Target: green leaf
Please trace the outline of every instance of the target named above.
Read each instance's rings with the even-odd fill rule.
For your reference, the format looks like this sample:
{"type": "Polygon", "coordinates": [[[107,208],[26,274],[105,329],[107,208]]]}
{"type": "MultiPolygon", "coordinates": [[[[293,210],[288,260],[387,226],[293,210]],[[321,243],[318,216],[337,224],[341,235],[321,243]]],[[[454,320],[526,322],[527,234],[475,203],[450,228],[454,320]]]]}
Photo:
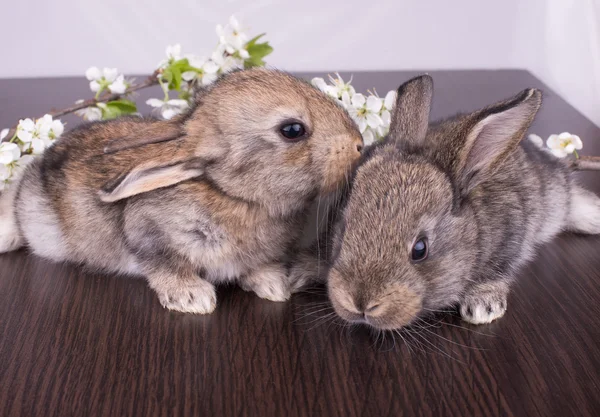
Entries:
{"type": "Polygon", "coordinates": [[[266,35],[266,33],[262,33],[251,39],[245,44],[246,49],[247,48],[255,44],[256,44],[257,40],[266,35]]]}
{"type": "Polygon", "coordinates": [[[137,110],[136,104],[132,101],[125,99],[119,99],[121,100],[110,101],[106,103],[102,106],[97,106],[102,110],[102,119],[113,119],[125,115],[135,113],[137,110]]]}
{"type": "Polygon", "coordinates": [[[244,68],[250,68],[256,66],[264,66],[266,62],[262,59],[271,53],[273,49],[268,42],[260,43],[256,42],[266,34],[264,33],[259,35],[258,35],[247,42],[245,46],[250,56],[249,58],[244,61],[244,68]]]}
{"type": "Polygon", "coordinates": [[[162,74],[163,78],[168,85],[169,90],[173,90],[180,91],[182,79],[182,73],[188,71],[192,70],[197,71],[195,68],[190,66],[187,58],[182,59],[172,63],[166,68],[164,70],[162,74]]]}
{"type": "Polygon", "coordinates": [[[274,49],[266,42],[264,43],[250,45],[247,49],[250,56],[249,58],[245,60],[244,65],[247,69],[254,66],[264,66],[266,62],[262,59],[271,53],[274,49]]]}

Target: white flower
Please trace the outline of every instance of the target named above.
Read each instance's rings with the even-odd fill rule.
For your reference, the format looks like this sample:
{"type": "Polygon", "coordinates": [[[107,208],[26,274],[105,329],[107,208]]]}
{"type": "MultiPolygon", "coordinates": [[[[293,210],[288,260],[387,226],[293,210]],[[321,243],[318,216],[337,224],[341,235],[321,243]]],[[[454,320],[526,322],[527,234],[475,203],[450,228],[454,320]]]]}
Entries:
{"type": "Polygon", "coordinates": [[[539,148],[543,148],[544,143],[542,138],[539,136],[535,134],[530,134],[528,137],[529,140],[535,145],[539,148]]]}
{"type": "Polygon", "coordinates": [[[391,90],[386,94],[383,105],[384,109],[391,111],[395,105],[397,96],[397,91],[395,90],[391,90]]]}
{"type": "Polygon", "coordinates": [[[35,154],[43,153],[44,149],[52,145],[53,141],[63,133],[64,127],[60,120],[53,120],[52,116],[47,114],[35,122],[31,119],[20,120],[17,129],[17,137],[23,144],[22,150],[25,151],[31,150],[35,154]]]}
{"type": "Polygon", "coordinates": [[[352,78],[346,84],[338,73],[336,72],[337,78],[333,78],[330,74],[329,78],[332,85],[326,85],[325,89],[324,91],[333,97],[340,99],[345,91],[351,98],[355,95],[355,90],[353,86],[351,86],[352,78]]]}
{"type": "Polygon", "coordinates": [[[324,79],[319,77],[316,77],[311,80],[311,84],[316,87],[323,92],[327,92],[327,88],[328,86],[324,79]]]}
{"type": "Polygon", "coordinates": [[[171,45],[167,46],[165,53],[166,53],[168,59],[171,60],[179,60],[181,57],[181,49],[182,49],[180,44],[174,44],[176,45],[171,45]]]}
{"type": "Polygon", "coordinates": [[[182,74],[182,78],[186,81],[190,82],[197,78],[201,81],[203,85],[207,85],[211,83],[217,79],[218,75],[219,67],[214,61],[203,58],[192,56],[187,57],[189,63],[191,66],[200,70],[200,72],[192,71],[187,71],[182,74]]]}
{"type": "MultiPolygon", "coordinates": [[[[89,107],[82,109],[76,111],[75,113],[79,116],[83,118],[84,120],[91,121],[101,120],[102,118],[102,112],[100,108],[93,106],[95,107],[89,107]]],[[[75,102],[78,104],[83,102],[83,100],[79,100],[75,102]]]]}
{"type": "Polygon", "coordinates": [[[380,115],[382,121],[382,125],[377,128],[377,133],[379,137],[384,137],[389,132],[389,128],[391,121],[391,112],[395,104],[396,100],[397,92],[394,90],[390,90],[386,95],[384,99],[382,109],[380,115]]]}
{"type": "Polygon", "coordinates": [[[166,47],[165,53],[167,58],[160,61],[157,68],[163,68],[167,66],[172,62],[177,61],[181,59],[181,52],[182,48],[180,44],[176,44],[174,45],[170,45],[166,47]]]}
{"type": "Polygon", "coordinates": [[[233,69],[239,68],[243,68],[243,61],[232,56],[227,55],[225,49],[224,45],[220,44],[216,49],[211,56],[211,61],[219,68],[221,72],[227,72],[233,69]]]}
{"type": "Polygon", "coordinates": [[[189,105],[186,100],[178,99],[172,99],[164,101],[162,100],[153,98],[146,101],[148,105],[155,108],[160,109],[161,114],[164,119],[170,119],[175,116],[182,113],[188,109],[189,105]]]}
{"type": "Polygon", "coordinates": [[[21,154],[20,150],[17,144],[5,142],[0,144],[0,165],[7,165],[18,160],[21,154]]]}
{"type": "Polygon", "coordinates": [[[550,136],[547,141],[547,145],[555,156],[560,158],[565,157],[569,154],[581,149],[583,145],[581,139],[577,135],[573,135],[567,132],[564,132],[556,136],[555,134],[550,136]]]}
{"type": "Polygon", "coordinates": [[[101,71],[98,67],[90,67],[86,72],[86,77],[90,82],[90,90],[97,93],[107,88],[113,93],[122,94],[124,93],[127,87],[127,83],[125,80],[123,74],[119,75],[117,68],[105,68],[101,71]]]}
{"type": "Polygon", "coordinates": [[[6,128],[1,131],[0,132],[0,142],[6,138],[10,130],[9,128],[6,128]]]}
{"type": "Polygon", "coordinates": [[[383,121],[379,115],[383,104],[382,99],[372,95],[367,98],[362,94],[358,93],[352,96],[348,104],[348,95],[344,95],[345,106],[347,107],[349,113],[358,125],[361,134],[365,132],[368,126],[369,128],[376,129],[382,125],[383,121]]]}
{"type": "Polygon", "coordinates": [[[216,26],[216,31],[219,38],[219,42],[224,48],[227,53],[231,55],[235,54],[237,52],[240,58],[245,59],[249,58],[249,54],[245,47],[245,45],[248,40],[247,34],[243,33],[240,22],[233,16],[231,16],[228,24],[224,28],[221,24],[216,26]]]}
{"type": "Polygon", "coordinates": [[[372,129],[368,128],[362,133],[363,141],[365,146],[371,145],[375,140],[376,136],[372,129]]]}
{"type": "Polygon", "coordinates": [[[112,94],[124,94],[127,88],[127,84],[126,83],[123,75],[121,73],[108,87],[112,94]]]}

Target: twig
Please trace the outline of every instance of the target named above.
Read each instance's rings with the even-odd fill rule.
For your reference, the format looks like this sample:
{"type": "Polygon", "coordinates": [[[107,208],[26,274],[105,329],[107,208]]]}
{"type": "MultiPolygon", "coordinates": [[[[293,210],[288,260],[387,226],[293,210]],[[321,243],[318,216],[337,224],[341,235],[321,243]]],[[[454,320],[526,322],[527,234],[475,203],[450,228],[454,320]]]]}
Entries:
{"type": "MultiPolygon", "coordinates": [[[[99,103],[103,103],[115,100],[134,92],[154,85],[158,85],[158,79],[157,77],[161,70],[156,70],[141,83],[133,85],[126,89],[123,94],[113,94],[107,93],[97,99],[95,98],[89,99],[66,108],[59,110],[48,112],[53,118],[63,116],[88,107],[96,105],[99,103]]],[[[14,135],[18,125],[12,126],[4,139],[4,141],[10,140],[14,135]]]]}
{"type": "Polygon", "coordinates": [[[574,170],[600,170],[600,157],[596,156],[583,156],[579,158],[571,160],[569,164],[570,168],[574,170]]]}

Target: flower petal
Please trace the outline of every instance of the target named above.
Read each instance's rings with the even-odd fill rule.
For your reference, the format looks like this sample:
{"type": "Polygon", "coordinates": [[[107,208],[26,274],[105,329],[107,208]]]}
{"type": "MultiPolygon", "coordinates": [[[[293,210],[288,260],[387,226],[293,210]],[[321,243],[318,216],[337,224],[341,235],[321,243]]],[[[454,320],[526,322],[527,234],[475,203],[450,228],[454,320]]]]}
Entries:
{"type": "Polygon", "coordinates": [[[552,135],[550,135],[546,142],[547,146],[551,149],[555,149],[560,147],[560,140],[558,136],[559,135],[554,134],[552,135]]]}
{"type": "Polygon", "coordinates": [[[543,146],[543,139],[539,136],[535,134],[530,134],[528,137],[529,140],[539,148],[542,148],[543,146]]]}
{"type": "Polygon", "coordinates": [[[202,67],[202,69],[206,75],[206,73],[211,74],[215,74],[218,72],[219,68],[219,67],[214,61],[208,60],[202,67]]]}
{"type": "Polygon", "coordinates": [[[205,73],[202,78],[202,84],[204,85],[208,85],[215,81],[218,77],[218,75],[214,73],[205,73]]]}
{"type": "Polygon", "coordinates": [[[99,83],[95,80],[90,82],[90,88],[92,92],[97,92],[99,91],[101,87],[99,83]]]}
{"type": "Polygon", "coordinates": [[[372,113],[367,113],[366,115],[366,119],[368,124],[371,128],[375,129],[383,124],[383,122],[380,116],[376,114],[372,113]]]}
{"type": "Polygon", "coordinates": [[[353,95],[351,101],[352,105],[356,108],[361,108],[365,105],[366,101],[366,99],[364,95],[360,93],[358,93],[353,95]]]}
{"type": "Polygon", "coordinates": [[[574,145],[575,149],[579,150],[582,149],[583,145],[582,141],[579,136],[575,135],[572,135],[572,142],[574,145]]]}
{"type": "Polygon", "coordinates": [[[366,105],[367,109],[371,112],[375,113],[379,113],[383,105],[383,103],[382,99],[373,95],[372,95],[367,98],[366,105]]]}
{"type": "Polygon", "coordinates": [[[372,130],[370,129],[366,129],[362,135],[363,137],[363,141],[365,146],[371,145],[375,140],[375,136],[372,130]]]}
{"type": "Polygon", "coordinates": [[[392,110],[393,106],[394,106],[396,101],[397,93],[395,90],[390,90],[386,95],[384,101],[384,107],[388,110],[392,110]]]}
{"type": "Polygon", "coordinates": [[[570,139],[572,135],[568,132],[563,132],[558,135],[558,138],[562,140],[570,139]]]}
{"type": "Polygon", "coordinates": [[[188,81],[188,82],[191,81],[196,78],[196,77],[198,73],[194,71],[187,71],[181,74],[183,80],[188,81]]]}
{"type": "Polygon", "coordinates": [[[229,24],[233,30],[238,31],[239,31],[240,27],[239,21],[235,17],[234,15],[231,15],[229,19],[229,24]]]}
{"type": "Polygon", "coordinates": [[[575,149],[575,145],[572,143],[570,143],[564,147],[565,152],[567,152],[569,154],[573,153],[573,152],[575,149]]]}
{"type": "Polygon", "coordinates": [[[18,129],[17,132],[17,137],[23,142],[31,142],[33,135],[32,131],[28,130],[22,130],[18,129]]]}
{"type": "Polygon", "coordinates": [[[6,128],[1,131],[0,132],[0,141],[4,139],[8,134],[10,130],[9,128],[6,128]]]}
{"type": "Polygon", "coordinates": [[[104,68],[103,71],[103,75],[105,80],[109,82],[111,82],[115,81],[118,75],[118,70],[115,68],[104,68]]]}
{"type": "Polygon", "coordinates": [[[359,117],[357,121],[358,126],[361,133],[361,134],[364,133],[367,128],[367,121],[365,118],[361,117],[359,117]]]}
{"type": "Polygon", "coordinates": [[[89,81],[98,80],[102,78],[102,73],[99,68],[95,67],[91,67],[86,70],[85,75],[86,77],[89,81]]]}
{"type": "Polygon", "coordinates": [[[380,116],[383,123],[382,126],[389,127],[389,126],[391,122],[391,112],[385,109],[381,112],[381,114],[380,116]]]}
{"type": "Polygon", "coordinates": [[[146,104],[152,107],[158,108],[162,107],[165,103],[162,100],[154,98],[153,98],[146,100],[146,104]]]}
{"type": "Polygon", "coordinates": [[[33,131],[35,128],[35,124],[32,119],[28,118],[19,121],[18,128],[19,129],[30,131],[33,131]]]}
{"type": "Polygon", "coordinates": [[[31,143],[33,154],[42,154],[45,149],[45,145],[43,140],[39,139],[33,139],[31,143]]]}
{"type": "Polygon", "coordinates": [[[352,107],[351,99],[349,93],[346,91],[342,92],[341,101],[343,105],[346,109],[349,109],[351,107],[352,107]]]}
{"type": "Polygon", "coordinates": [[[186,57],[188,60],[189,65],[195,68],[200,69],[201,69],[206,62],[206,58],[193,55],[190,55],[186,57]]]}
{"type": "Polygon", "coordinates": [[[319,90],[324,91],[327,85],[323,78],[317,77],[316,77],[311,80],[311,84],[319,89],[319,90]]]}
{"type": "Polygon", "coordinates": [[[86,111],[84,118],[89,121],[94,121],[103,119],[102,118],[102,113],[100,109],[96,107],[88,107],[86,111]]]}
{"type": "Polygon", "coordinates": [[[51,125],[51,129],[55,136],[55,138],[61,136],[64,131],[64,127],[63,123],[59,120],[54,120],[51,125]]]}
{"type": "Polygon", "coordinates": [[[161,112],[162,117],[167,120],[171,119],[172,118],[178,114],[178,113],[175,109],[168,107],[164,107],[162,111],[161,112]]]}
{"type": "Polygon", "coordinates": [[[176,107],[177,108],[181,109],[185,109],[189,107],[189,103],[185,100],[181,99],[172,99],[167,101],[167,105],[176,107]]]}
{"type": "Polygon", "coordinates": [[[125,83],[124,77],[121,73],[116,79],[113,83],[108,86],[109,90],[114,94],[122,94],[126,92],[127,87],[125,83]]]}

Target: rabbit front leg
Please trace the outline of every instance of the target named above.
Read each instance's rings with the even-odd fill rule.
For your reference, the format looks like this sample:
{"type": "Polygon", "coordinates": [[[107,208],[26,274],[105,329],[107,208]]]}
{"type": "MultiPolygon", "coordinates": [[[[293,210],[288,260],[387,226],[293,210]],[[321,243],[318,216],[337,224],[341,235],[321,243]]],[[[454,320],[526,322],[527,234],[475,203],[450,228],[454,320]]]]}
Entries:
{"type": "Polygon", "coordinates": [[[476,284],[467,290],[460,303],[460,313],[463,320],[473,324],[485,324],[503,316],[506,311],[507,305],[507,298],[509,290],[509,282],[505,279],[501,279],[494,281],[489,281],[476,284]]]}
{"type": "Polygon", "coordinates": [[[216,293],[214,285],[199,276],[190,263],[184,263],[174,266],[170,260],[160,259],[147,263],[143,266],[149,285],[157,294],[160,302],[165,308],[186,313],[207,314],[213,312],[216,307],[216,293]]]}
{"type": "Polygon", "coordinates": [[[256,269],[239,279],[239,286],[246,291],[252,291],[261,298],[279,302],[287,301],[290,297],[293,289],[287,270],[283,264],[274,263],[262,266],[256,269]]]}

